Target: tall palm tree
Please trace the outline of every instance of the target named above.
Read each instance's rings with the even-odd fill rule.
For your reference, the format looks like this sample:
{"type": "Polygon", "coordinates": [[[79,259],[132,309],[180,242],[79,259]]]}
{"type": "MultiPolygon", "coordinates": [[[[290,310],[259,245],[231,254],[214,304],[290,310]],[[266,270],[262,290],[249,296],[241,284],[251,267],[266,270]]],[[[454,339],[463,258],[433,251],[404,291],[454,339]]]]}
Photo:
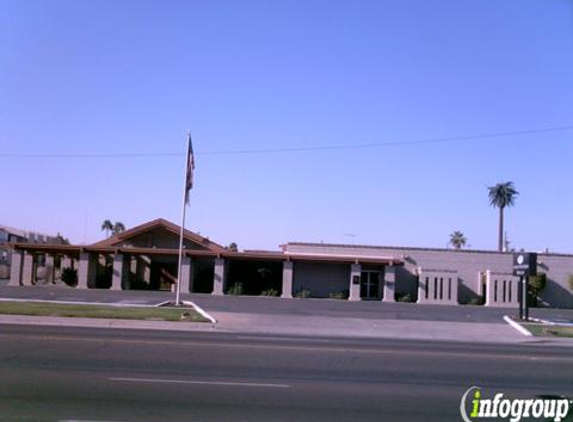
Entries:
{"type": "Polygon", "coordinates": [[[502,182],[492,187],[488,187],[490,204],[495,207],[499,208],[499,217],[498,250],[503,251],[504,216],[504,209],[514,205],[516,196],[520,193],[515,188],[513,182],[502,182]]]}
{"type": "Polygon", "coordinates": [[[113,223],[108,219],[107,219],[103,221],[101,228],[101,230],[106,232],[106,238],[110,236],[109,235],[110,231],[113,231],[113,223]]]}
{"type": "Polygon", "coordinates": [[[450,242],[454,247],[454,248],[459,250],[460,249],[467,244],[467,239],[463,233],[464,232],[458,231],[454,231],[450,236],[450,242]]]}
{"type": "Polygon", "coordinates": [[[112,233],[115,235],[125,231],[125,225],[121,222],[115,222],[115,223],[113,226],[112,233]]]}

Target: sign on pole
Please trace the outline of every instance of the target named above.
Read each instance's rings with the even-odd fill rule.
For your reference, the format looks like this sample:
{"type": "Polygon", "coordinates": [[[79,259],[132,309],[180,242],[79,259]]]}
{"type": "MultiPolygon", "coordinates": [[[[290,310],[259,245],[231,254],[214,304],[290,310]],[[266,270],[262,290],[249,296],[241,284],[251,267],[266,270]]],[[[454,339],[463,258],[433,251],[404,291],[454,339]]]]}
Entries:
{"type": "Polygon", "coordinates": [[[529,319],[528,299],[528,277],[537,275],[537,253],[515,253],[513,256],[513,274],[521,278],[518,291],[519,297],[519,318],[527,320],[529,319]]]}
{"type": "Polygon", "coordinates": [[[513,256],[513,275],[522,277],[535,276],[537,273],[537,253],[515,253],[513,256]]]}

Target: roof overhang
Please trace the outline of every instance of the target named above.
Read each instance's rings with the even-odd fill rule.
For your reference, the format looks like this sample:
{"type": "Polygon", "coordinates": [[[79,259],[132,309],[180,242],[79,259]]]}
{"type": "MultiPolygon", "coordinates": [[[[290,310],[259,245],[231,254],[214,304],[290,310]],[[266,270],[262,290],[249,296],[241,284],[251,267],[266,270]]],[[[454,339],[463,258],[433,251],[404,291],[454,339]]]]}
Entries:
{"type": "MultiPolygon", "coordinates": [[[[232,260],[284,261],[293,261],[323,263],[334,263],[380,265],[391,265],[400,266],[404,265],[403,260],[392,257],[387,257],[339,255],[300,253],[268,252],[234,252],[226,250],[221,252],[206,250],[184,250],[184,254],[191,258],[222,258],[232,260]]],[[[23,243],[15,243],[10,245],[15,249],[35,253],[47,253],[67,255],[78,255],[85,252],[89,253],[112,254],[119,253],[129,255],[164,256],[178,256],[179,249],[124,247],[114,247],[71,245],[23,243]]]]}

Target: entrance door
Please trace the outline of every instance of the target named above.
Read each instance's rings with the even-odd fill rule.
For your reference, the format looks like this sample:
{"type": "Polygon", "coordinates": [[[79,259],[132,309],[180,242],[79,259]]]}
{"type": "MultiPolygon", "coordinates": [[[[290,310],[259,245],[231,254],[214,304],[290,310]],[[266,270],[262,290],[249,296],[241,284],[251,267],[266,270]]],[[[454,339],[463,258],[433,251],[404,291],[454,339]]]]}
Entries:
{"type": "Polygon", "coordinates": [[[376,271],[363,271],[361,274],[361,290],[360,294],[362,299],[379,299],[379,290],[380,272],[376,271]]]}

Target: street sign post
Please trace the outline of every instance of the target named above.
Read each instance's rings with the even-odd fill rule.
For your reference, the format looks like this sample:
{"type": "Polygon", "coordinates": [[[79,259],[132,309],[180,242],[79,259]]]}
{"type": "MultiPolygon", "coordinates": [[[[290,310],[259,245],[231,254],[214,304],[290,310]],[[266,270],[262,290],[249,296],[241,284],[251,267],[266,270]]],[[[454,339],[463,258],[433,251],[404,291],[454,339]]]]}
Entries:
{"type": "Polygon", "coordinates": [[[519,290],[518,288],[519,304],[519,319],[529,320],[528,294],[528,277],[537,275],[537,253],[515,253],[513,256],[513,274],[520,277],[519,290]]]}

